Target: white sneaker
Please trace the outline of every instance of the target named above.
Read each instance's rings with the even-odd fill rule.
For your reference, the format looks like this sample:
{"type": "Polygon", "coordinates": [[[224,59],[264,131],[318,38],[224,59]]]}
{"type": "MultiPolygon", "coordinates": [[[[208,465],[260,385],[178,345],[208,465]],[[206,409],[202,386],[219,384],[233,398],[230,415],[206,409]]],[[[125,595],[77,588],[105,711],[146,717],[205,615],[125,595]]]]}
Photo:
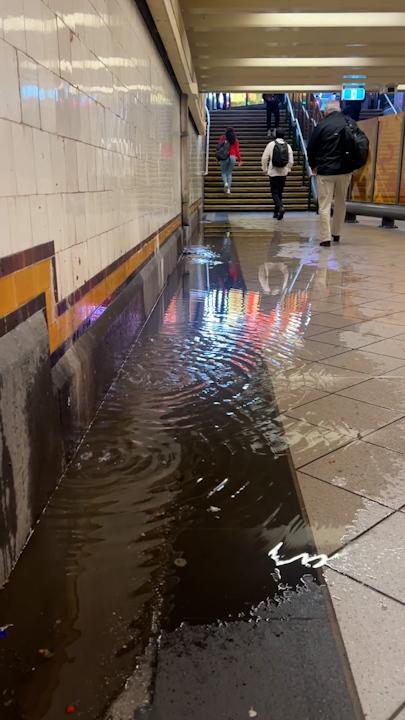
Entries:
{"type": "Polygon", "coordinates": [[[231,194],[231,190],[228,186],[227,188],[226,190],[226,194],[229,194],[227,195],[231,194]]]}

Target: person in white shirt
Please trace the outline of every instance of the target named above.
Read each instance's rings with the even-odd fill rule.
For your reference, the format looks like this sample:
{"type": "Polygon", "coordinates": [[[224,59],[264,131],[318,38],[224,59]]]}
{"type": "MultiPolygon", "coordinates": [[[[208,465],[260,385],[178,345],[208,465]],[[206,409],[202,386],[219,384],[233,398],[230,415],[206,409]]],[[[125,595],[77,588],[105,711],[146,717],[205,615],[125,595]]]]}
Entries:
{"type": "Polygon", "coordinates": [[[277,129],[274,134],[274,139],[269,142],[262,155],[261,163],[263,172],[269,176],[271,192],[274,204],[274,219],[282,220],[284,213],[282,198],[287,175],[290,173],[294,163],[294,158],[292,148],[284,139],[284,134],[281,130],[277,129]]]}

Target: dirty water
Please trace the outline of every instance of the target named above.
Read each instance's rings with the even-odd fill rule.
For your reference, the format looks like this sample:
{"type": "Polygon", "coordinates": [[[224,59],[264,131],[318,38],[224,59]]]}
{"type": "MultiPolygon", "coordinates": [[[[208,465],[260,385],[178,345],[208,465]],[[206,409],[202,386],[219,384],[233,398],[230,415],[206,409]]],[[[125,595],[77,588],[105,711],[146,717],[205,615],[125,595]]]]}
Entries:
{"type": "Polygon", "coordinates": [[[299,236],[218,226],[207,227],[203,239],[187,251],[167,289],[98,414],[73,463],[35,531],[7,586],[0,592],[0,625],[12,624],[0,640],[0,717],[5,720],[56,720],[68,715],[85,720],[143,717],[162,720],[260,717],[267,720],[359,718],[325,590],[319,583],[319,570],[295,561],[278,568],[269,553],[281,542],[283,558],[316,551],[293,473],[272,386],[272,374],[289,365],[311,315],[308,291],[314,277],[314,264],[290,249],[299,246],[299,236]],[[126,716],[110,710],[151,640],[157,639],[146,689],[151,695],[135,713],[134,703],[126,716]]]}

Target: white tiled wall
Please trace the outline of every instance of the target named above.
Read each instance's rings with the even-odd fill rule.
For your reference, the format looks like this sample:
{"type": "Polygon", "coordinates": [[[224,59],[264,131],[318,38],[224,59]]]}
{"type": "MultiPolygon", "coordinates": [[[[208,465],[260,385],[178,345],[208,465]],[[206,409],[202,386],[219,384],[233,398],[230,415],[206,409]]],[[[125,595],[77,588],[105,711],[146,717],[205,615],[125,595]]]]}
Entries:
{"type": "Polygon", "coordinates": [[[197,133],[191,120],[189,120],[188,134],[189,136],[189,171],[190,193],[190,205],[202,198],[203,190],[203,172],[204,150],[204,138],[197,133]]]}
{"type": "MultiPolygon", "coordinates": [[[[64,297],[180,212],[180,117],[179,98],[133,0],[0,0],[0,218],[1,222],[0,257],[51,240],[55,241],[60,298],[64,297]]],[[[197,162],[198,153],[193,153],[190,162],[197,162]]]]}

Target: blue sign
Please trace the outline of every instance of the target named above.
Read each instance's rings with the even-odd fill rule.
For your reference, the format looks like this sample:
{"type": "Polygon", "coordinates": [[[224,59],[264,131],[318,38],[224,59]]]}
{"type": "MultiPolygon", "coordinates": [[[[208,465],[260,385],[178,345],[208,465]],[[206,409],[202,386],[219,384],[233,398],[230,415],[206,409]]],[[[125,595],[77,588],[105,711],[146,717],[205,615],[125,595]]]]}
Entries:
{"type": "Polygon", "coordinates": [[[364,101],[366,92],[364,87],[343,87],[342,91],[342,95],[341,97],[343,101],[364,101]]]}

